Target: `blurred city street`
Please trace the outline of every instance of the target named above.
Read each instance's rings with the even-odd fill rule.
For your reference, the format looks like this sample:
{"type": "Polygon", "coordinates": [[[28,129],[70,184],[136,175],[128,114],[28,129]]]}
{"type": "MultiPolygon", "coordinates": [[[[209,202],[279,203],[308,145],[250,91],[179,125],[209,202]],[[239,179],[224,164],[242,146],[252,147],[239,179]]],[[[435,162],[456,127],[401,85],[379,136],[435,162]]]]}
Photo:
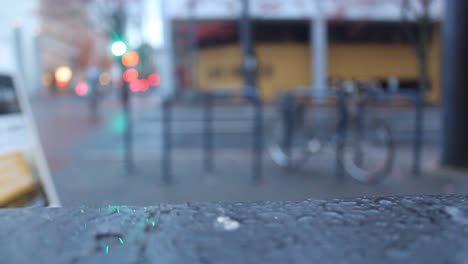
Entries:
{"type": "Polygon", "coordinates": [[[334,258],[346,263],[467,263],[468,210],[466,206],[468,187],[468,79],[465,71],[468,67],[468,0],[215,0],[29,0],[4,3],[0,11],[0,179],[0,210],[0,236],[12,241],[0,253],[13,262],[89,263],[184,263],[183,258],[199,263],[272,263],[333,262],[334,258]],[[38,249],[35,241],[46,247],[38,249]]]}
{"type": "MultiPolygon", "coordinates": [[[[443,101],[443,61],[441,57],[443,37],[443,1],[390,1],[386,4],[372,1],[326,1],[283,2],[279,1],[221,1],[216,4],[206,1],[176,0],[108,1],[104,0],[64,2],[57,0],[40,0],[30,4],[14,5],[16,13],[6,20],[14,26],[3,32],[6,40],[0,51],[10,55],[4,67],[18,74],[25,83],[27,98],[18,98],[31,103],[41,142],[54,183],[47,184],[51,190],[54,184],[64,205],[92,205],[115,204],[146,205],[164,202],[290,200],[319,197],[350,197],[376,195],[461,193],[468,190],[464,177],[463,147],[454,138],[463,141],[462,122],[455,122],[463,111],[446,107],[458,107],[457,95],[447,103],[443,101]],[[207,170],[206,151],[213,144],[214,170],[207,170]],[[16,18],[30,16],[32,10],[40,10],[35,19],[20,24],[16,18]],[[390,175],[377,183],[370,183],[384,173],[390,175]],[[415,164],[420,164],[421,175],[415,176],[415,164]],[[293,169],[295,159],[306,163],[293,169]],[[262,162],[258,162],[261,144],[263,148],[262,162]],[[212,109],[209,98],[217,98],[212,109]],[[214,133],[207,129],[211,119],[214,133]],[[76,34],[70,34],[70,27],[76,28],[76,34]],[[263,173],[256,173],[259,163],[263,173]],[[317,107],[322,99],[325,107],[317,107]],[[445,122],[454,127],[446,129],[445,122]],[[164,125],[169,115],[169,126],[164,125]],[[133,167],[128,158],[133,157],[133,167]]],[[[26,112],[15,103],[15,85],[9,84],[4,96],[5,115],[26,112]]],[[[27,151],[41,148],[33,144],[18,158],[39,161],[30,168],[43,169],[38,175],[49,175],[37,156],[27,151]]],[[[22,189],[17,188],[7,199],[20,198],[22,189]]],[[[18,154],[8,151],[9,158],[18,154]]],[[[451,82],[447,87],[457,87],[451,82]]]]}
{"type": "MultiPolygon", "coordinates": [[[[341,181],[334,176],[334,156],[329,154],[318,155],[304,168],[291,174],[277,167],[265,153],[263,180],[261,184],[255,184],[251,177],[251,125],[252,110],[249,106],[235,105],[217,105],[215,116],[215,169],[213,173],[206,173],[203,167],[202,136],[202,107],[190,105],[177,105],[174,111],[173,184],[166,185],[161,178],[161,135],[160,108],[157,96],[137,97],[133,99],[135,171],[128,176],[124,172],[121,123],[119,102],[115,96],[109,96],[100,104],[100,119],[96,122],[91,120],[87,102],[75,97],[44,97],[34,100],[33,106],[45,152],[61,197],[65,205],[90,205],[119,204],[141,205],[165,202],[208,201],[294,200],[309,198],[371,196],[410,194],[460,193],[468,190],[468,183],[463,178],[438,170],[437,146],[439,135],[439,112],[436,107],[427,110],[426,135],[424,154],[423,174],[417,178],[411,173],[411,109],[399,109],[384,112],[385,119],[391,123],[397,139],[397,164],[391,176],[375,186],[362,184],[348,177],[341,181]]],[[[274,108],[270,106],[266,108],[265,128],[274,113],[274,108]]]]}

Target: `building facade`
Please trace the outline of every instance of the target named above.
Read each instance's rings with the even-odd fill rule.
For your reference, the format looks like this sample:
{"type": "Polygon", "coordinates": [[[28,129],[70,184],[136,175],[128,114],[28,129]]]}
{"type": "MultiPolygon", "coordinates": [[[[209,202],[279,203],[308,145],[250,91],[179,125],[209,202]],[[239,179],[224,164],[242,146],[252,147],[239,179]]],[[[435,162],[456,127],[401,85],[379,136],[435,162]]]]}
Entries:
{"type": "MultiPolygon", "coordinates": [[[[345,1],[331,0],[323,2],[322,10],[327,27],[326,78],[330,81],[359,79],[379,81],[384,87],[389,79],[398,79],[402,89],[417,89],[419,76],[415,45],[407,33],[413,34],[417,19],[410,16],[408,25],[402,20],[402,0],[382,1],[378,0],[358,1],[345,1]]],[[[311,31],[318,11],[316,1],[295,1],[251,0],[250,5],[253,28],[253,35],[257,59],[259,88],[264,98],[268,101],[274,100],[277,95],[287,90],[299,87],[311,87],[314,83],[314,50],[311,31]]],[[[219,87],[230,87],[234,89],[242,87],[242,57],[238,34],[238,19],[240,11],[240,1],[223,1],[214,6],[208,1],[197,1],[198,7],[190,9],[187,1],[179,0],[173,2],[172,16],[174,20],[188,24],[197,21],[196,73],[197,86],[203,89],[215,89],[219,87]]],[[[429,55],[429,69],[430,87],[426,98],[428,102],[436,104],[440,101],[440,24],[443,8],[442,1],[433,1],[429,11],[432,22],[429,55]]],[[[424,10],[418,5],[418,1],[410,1],[417,14],[424,10]]],[[[176,39],[181,35],[175,34],[176,39]]]]}
{"type": "MultiPolygon", "coordinates": [[[[41,0],[39,11],[41,22],[41,32],[40,36],[42,60],[44,76],[50,78],[58,67],[66,66],[72,69],[73,73],[73,79],[77,81],[85,79],[86,72],[87,68],[92,66],[104,69],[109,69],[113,63],[108,50],[109,37],[107,32],[96,30],[92,22],[89,1],[85,0],[75,0],[71,1],[63,0],[41,0]]],[[[47,83],[46,86],[53,87],[53,84],[47,83]]],[[[101,24],[106,23],[101,17],[101,24]]]]}

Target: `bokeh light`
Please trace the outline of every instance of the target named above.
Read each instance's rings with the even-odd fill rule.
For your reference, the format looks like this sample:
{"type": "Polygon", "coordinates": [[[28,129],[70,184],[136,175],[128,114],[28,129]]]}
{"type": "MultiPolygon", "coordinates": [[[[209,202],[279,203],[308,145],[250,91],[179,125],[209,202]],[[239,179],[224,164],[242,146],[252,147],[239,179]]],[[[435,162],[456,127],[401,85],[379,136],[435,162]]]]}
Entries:
{"type": "Polygon", "coordinates": [[[127,45],[122,41],[117,41],[113,43],[111,47],[111,51],[113,55],[119,57],[124,55],[127,51],[127,45]]]}
{"type": "Polygon", "coordinates": [[[73,74],[71,69],[67,66],[62,66],[58,68],[57,69],[55,73],[55,77],[57,84],[59,87],[63,87],[67,86],[72,77],[73,74]]]}
{"type": "Polygon", "coordinates": [[[139,55],[137,52],[133,51],[126,53],[122,58],[122,64],[127,67],[132,67],[136,66],[139,62],[139,55]]]}
{"type": "Polygon", "coordinates": [[[154,74],[150,74],[147,79],[149,84],[149,85],[154,86],[158,86],[160,83],[160,75],[156,73],[152,73],[154,74]]]}
{"type": "Polygon", "coordinates": [[[146,92],[148,89],[148,81],[143,79],[141,80],[135,80],[130,83],[130,90],[133,92],[146,92]]]}
{"type": "Polygon", "coordinates": [[[138,79],[139,75],[138,71],[135,69],[128,69],[123,72],[123,80],[126,82],[131,82],[138,79]]]}
{"type": "Polygon", "coordinates": [[[105,86],[110,84],[111,78],[110,74],[106,72],[102,72],[104,73],[101,73],[99,77],[99,81],[102,86],[105,86]]]}
{"type": "Polygon", "coordinates": [[[75,93],[79,96],[82,97],[86,95],[89,91],[89,87],[87,83],[85,82],[80,82],[76,85],[75,89],[75,93]]]}

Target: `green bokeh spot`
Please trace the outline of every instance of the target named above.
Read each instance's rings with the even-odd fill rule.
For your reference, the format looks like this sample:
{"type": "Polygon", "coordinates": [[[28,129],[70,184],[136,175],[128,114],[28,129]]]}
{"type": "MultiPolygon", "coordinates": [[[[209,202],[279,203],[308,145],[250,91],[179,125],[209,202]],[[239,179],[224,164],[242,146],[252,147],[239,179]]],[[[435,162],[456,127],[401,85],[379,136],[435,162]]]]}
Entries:
{"type": "Polygon", "coordinates": [[[111,126],[112,132],[120,134],[123,134],[125,131],[128,125],[126,116],[124,112],[119,112],[112,118],[111,122],[111,126]]]}
{"type": "Polygon", "coordinates": [[[120,213],[120,210],[124,209],[128,209],[128,206],[122,206],[114,205],[110,205],[106,207],[109,209],[107,210],[113,211],[117,211],[115,212],[120,213]]]}

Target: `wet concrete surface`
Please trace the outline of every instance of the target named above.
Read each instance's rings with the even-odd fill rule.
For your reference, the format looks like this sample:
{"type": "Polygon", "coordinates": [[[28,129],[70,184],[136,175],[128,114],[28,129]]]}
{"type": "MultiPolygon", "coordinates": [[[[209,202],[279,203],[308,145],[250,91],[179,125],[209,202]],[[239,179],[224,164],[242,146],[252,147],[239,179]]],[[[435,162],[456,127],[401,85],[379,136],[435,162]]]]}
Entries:
{"type": "Polygon", "coordinates": [[[102,208],[26,209],[0,210],[0,254],[2,263],[307,263],[467,263],[468,252],[468,196],[408,196],[404,197],[386,197],[297,201],[293,202],[213,203],[169,205],[142,208],[119,206],[110,206],[102,208]]]}

